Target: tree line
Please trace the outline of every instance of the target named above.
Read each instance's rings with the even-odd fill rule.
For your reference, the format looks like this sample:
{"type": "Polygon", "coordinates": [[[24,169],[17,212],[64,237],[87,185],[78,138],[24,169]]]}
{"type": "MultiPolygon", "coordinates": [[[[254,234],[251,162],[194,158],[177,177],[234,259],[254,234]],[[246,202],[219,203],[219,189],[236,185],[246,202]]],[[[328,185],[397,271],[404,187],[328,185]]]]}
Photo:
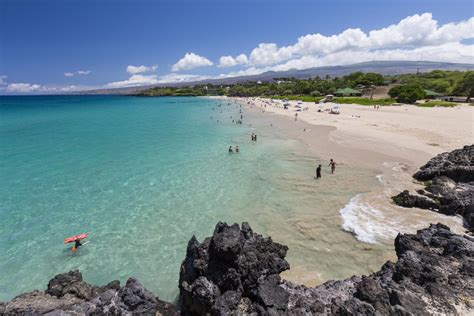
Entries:
{"type": "Polygon", "coordinates": [[[145,96],[226,96],[251,97],[264,96],[270,97],[281,96],[300,96],[317,97],[335,93],[340,88],[351,88],[366,92],[376,86],[393,85],[389,93],[392,98],[396,98],[400,102],[410,103],[426,97],[425,89],[431,90],[441,94],[457,95],[470,97],[474,97],[474,71],[463,72],[459,71],[448,71],[436,70],[427,73],[407,74],[386,76],[376,73],[355,72],[341,77],[333,77],[327,76],[323,78],[317,77],[307,79],[285,78],[275,78],[270,82],[245,82],[227,85],[202,84],[183,87],[156,87],[141,91],[136,95],[145,96]]]}

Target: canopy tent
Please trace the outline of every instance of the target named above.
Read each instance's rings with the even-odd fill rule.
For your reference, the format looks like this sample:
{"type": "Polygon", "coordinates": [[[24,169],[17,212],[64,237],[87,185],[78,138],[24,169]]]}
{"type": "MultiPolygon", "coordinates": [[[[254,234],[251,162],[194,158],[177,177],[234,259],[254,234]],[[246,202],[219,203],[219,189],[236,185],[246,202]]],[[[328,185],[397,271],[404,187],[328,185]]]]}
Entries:
{"type": "Polygon", "coordinates": [[[426,95],[427,98],[434,98],[440,96],[442,96],[442,94],[436,92],[431,90],[425,89],[424,91],[426,95]]]}
{"type": "Polygon", "coordinates": [[[350,88],[345,88],[341,89],[338,89],[334,94],[334,95],[339,96],[360,96],[362,93],[358,90],[357,90],[350,88]]]}

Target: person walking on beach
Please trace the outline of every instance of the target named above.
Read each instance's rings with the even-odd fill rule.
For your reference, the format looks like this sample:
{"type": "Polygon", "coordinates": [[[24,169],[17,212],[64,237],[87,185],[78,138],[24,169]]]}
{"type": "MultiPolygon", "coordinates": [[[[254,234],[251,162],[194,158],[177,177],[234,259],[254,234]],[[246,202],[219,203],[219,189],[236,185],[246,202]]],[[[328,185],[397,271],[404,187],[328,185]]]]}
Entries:
{"type": "Polygon", "coordinates": [[[319,164],[316,170],[316,179],[322,178],[321,177],[321,169],[322,165],[320,164],[319,164]]]}
{"type": "Polygon", "coordinates": [[[329,165],[331,168],[331,173],[333,174],[335,171],[336,162],[332,159],[330,159],[330,161],[329,165]]]}
{"type": "Polygon", "coordinates": [[[297,121],[298,113],[295,113],[295,123],[297,121]]]}
{"type": "Polygon", "coordinates": [[[228,152],[230,153],[228,154],[233,154],[233,151],[232,146],[230,146],[228,152]]]}

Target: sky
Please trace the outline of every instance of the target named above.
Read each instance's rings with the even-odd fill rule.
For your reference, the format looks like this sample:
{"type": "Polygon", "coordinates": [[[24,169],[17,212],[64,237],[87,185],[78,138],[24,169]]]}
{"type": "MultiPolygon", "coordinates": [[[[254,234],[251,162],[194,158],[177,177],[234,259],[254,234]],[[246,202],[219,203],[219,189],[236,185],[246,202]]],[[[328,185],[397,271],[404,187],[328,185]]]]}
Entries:
{"type": "Polygon", "coordinates": [[[0,94],[36,94],[59,93],[88,89],[114,88],[261,73],[270,70],[302,69],[330,65],[341,65],[374,60],[420,60],[474,63],[474,1],[468,0],[355,0],[351,1],[283,0],[168,0],[162,1],[140,0],[0,0],[0,94]]]}

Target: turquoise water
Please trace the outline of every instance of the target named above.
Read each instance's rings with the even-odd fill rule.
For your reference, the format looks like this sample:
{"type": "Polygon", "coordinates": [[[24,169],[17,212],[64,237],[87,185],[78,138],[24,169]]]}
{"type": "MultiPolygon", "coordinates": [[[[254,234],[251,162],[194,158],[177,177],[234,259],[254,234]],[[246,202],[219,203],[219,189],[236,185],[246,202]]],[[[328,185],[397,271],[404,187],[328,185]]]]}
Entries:
{"type": "Polygon", "coordinates": [[[323,169],[323,180],[315,181],[313,177],[315,164],[327,165],[297,139],[303,130],[301,123],[244,110],[244,125],[236,125],[231,121],[240,115],[238,105],[228,101],[205,98],[143,98],[118,96],[44,96],[40,97],[0,97],[0,300],[8,300],[22,292],[45,288],[48,281],[56,274],[79,268],[88,282],[99,285],[118,279],[122,282],[133,275],[162,299],[174,300],[178,292],[179,266],[184,258],[186,245],[193,234],[200,240],[210,235],[217,221],[237,222],[248,221],[255,230],[289,246],[288,259],[292,269],[283,276],[294,281],[312,285],[329,279],[349,277],[354,274],[366,274],[380,266],[392,252],[390,246],[373,244],[368,247],[341,229],[340,210],[355,196],[379,184],[373,172],[340,164],[335,175],[330,175],[328,167],[323,169]],[[74,255],[63,242],[63,238],[85,232],[89,233],[88,243],[74,255]],[[228,145],[240,145],[241,154],[228,155],[228,145]],[[259,136],[257,143],[250,141],[250,134],[255,131],[259,136]]]}
{"type": "MultiPolygon", "coordinates": [[[[284,198],[273,197],[278,189],[267,180],[266,175],[285,168],[277,153],[293,143],[276,140],[257,145],[249,141],[250,126],[232,124],[230,116],[236,117],[239,110],[235,104],[218,107],[223,101],[201,98],[146,98],[107,96],[44,96],[40,97],[2,97],[0,109],[0,174],[2,180],[0,186],[0,300],[6,300],[22,292],[44,287],[54,274],[72,269],[80,269],[87,281],[101,285],[114,279],[124,280],[133,275],[162,298],[171,300],[176,296],[179,266],[184,257],[187,242],[193,234],[200,238],[210,235],[217,221],[251,221],[256,215],[254,210],[271,198],[283,212],[291,210],[284,198]],[[89,243],[73,255],[62,242],[63,238],[84,232],[89,233],[89,243]],[[241,145],[241,154],[228,155],[228,145],[241,145]]],[[[263,230],[263,226],[255,220],[254,227],[263,230]]]]}

